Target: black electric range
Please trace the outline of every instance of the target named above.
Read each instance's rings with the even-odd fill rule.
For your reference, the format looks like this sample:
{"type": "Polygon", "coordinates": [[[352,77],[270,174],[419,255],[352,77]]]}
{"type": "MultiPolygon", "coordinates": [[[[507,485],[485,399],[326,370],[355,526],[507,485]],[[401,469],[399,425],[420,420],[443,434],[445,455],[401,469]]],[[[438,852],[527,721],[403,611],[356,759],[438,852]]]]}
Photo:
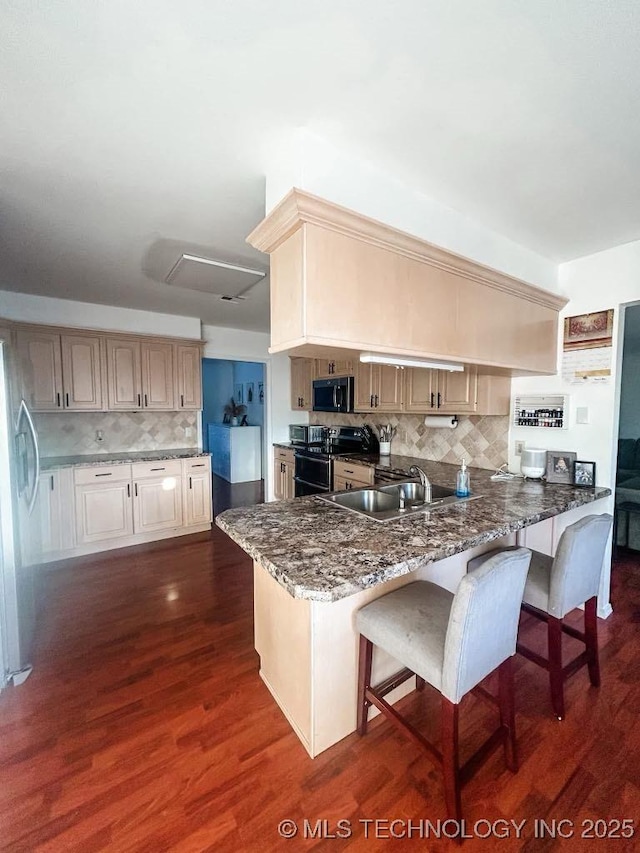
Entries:
{"type": "Polygon", "coordinates": [[[376,452],[379,447],[378,441],[369,426],[365,425],[361,427],[332,427],[327,430],[327,440],[322,446],[301,446],[295,448],[295,473],[294,480],[296,497],[329,492],[333,490],[333,460],[342,456],[363,456],[376,452]]]}

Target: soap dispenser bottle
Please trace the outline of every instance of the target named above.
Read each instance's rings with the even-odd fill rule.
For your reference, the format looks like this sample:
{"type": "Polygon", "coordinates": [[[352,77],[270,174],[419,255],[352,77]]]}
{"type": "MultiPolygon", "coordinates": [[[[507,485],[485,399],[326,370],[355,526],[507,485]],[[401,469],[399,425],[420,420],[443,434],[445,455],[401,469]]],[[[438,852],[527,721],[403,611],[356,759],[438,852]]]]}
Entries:
{"type": "Polygon", "coordinates": [[[470,483],[469,474],[467,469],[466,460],[462,459],[461,462],[461,467],[457,474],[456,487],[455,493],[457,497],[466,497],[470,495],[470,483]]]}

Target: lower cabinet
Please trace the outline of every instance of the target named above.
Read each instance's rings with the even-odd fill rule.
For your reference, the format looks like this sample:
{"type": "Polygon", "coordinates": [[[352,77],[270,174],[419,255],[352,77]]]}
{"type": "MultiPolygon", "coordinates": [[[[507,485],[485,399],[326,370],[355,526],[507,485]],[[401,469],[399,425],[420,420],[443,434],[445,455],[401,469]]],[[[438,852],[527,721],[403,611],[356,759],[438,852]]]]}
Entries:
{"type": "Polygon", "coordinates": [[[134,499],[133,504],[133,533],[145,533],[181,527],[183,523],[183,499],[182,465],[180,460],[170,460],[163,463],[135,463],[132,468],[134,499]]]}
{"type": "Polygon", "coordinates": [[[370,487],[374,482],[375,468],[370,466],[361,465],[336,459],[334,462],[333,475],[333,491],[340,491],[370,487]]]}
{"type": "Polygon", "coordinates": [[[130,477],[130,465],[113,467],[129,468],[129,478],[124,477],[124,472],[116,474],[113,479],[97,480],[98,476],[111,477],[111,473],[99,472],[92,468],[76,470],[76,475],[80,475],[80,483],[76,478],[75,495],[76,525],[76,545],[82,545],[129,536],[133,533],[132,492],[130,477]],[[89,482],[82,482],[91,476],[95,479],[89,482]]]}
{"type": "Polygon", "coordinates": [[[290,449],[274,446],[274,495],[277,500],[288,499],[295,497],[295,483],[294,479],[295,471],[295,462],[294,451],[290,449]]]}
{"type": "Polygon", "coordinates": [[[40,477],[39,514],[44,561],[123,546],[209,529],[212,520],[211,477],[210,456],[129,464],[82,466],[43,472],[40,477]]]}

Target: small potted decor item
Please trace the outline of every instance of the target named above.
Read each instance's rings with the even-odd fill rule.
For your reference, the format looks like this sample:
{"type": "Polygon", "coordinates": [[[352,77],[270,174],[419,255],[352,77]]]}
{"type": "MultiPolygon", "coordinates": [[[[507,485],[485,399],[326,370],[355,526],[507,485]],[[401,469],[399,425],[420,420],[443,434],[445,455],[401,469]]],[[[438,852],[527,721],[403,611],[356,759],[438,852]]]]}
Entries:
{"type": "Polygon", "coordinates": [[[232,397],[229,403],[224,406],[224,415],[229,418],[232,426],[238,426],[238,418],[246,413],[246,406],[236,403],[233,397],[232,397]]]}
{"type": "Polygon", "coordinates": [[[380,452],[380,456],[389,456],[391,451],[391,441],[396,432],[396,428],[390,424],[384,425],[379,424],[377,427],[379,435],[380,452]]]}

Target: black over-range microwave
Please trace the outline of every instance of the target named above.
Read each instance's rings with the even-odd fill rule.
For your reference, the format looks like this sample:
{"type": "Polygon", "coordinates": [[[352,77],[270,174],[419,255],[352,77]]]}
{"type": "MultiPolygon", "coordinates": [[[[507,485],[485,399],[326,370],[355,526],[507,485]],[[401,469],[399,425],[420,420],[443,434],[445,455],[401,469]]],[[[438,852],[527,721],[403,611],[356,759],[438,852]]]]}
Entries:
{"type": "Polygon", "coordinates": [[[353,412],[354,404],[354,382],[353,377],[337,377],[326,379],[318,379],[313,381],[313,411],[347,413],[353,412]]]}

